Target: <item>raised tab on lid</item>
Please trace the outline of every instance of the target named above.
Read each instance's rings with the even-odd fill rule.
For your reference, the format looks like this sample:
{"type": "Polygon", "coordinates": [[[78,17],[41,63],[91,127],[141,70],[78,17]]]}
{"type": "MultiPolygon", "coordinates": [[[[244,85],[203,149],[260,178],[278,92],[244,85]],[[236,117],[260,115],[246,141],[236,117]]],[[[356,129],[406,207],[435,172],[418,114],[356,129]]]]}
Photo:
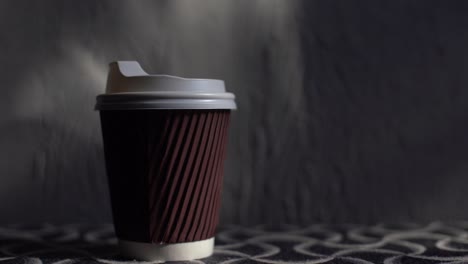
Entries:
{"type": "Polygon", "coordinates": [[[143,76],[148,75],[141,67],[139,63],[135,61],[121,61],[117,62],[112,62],[110,65],[112,71],[112,67],[115,67],[117,71],[119,71],[123,76],[128,77],[139,76],[143,76]]]}

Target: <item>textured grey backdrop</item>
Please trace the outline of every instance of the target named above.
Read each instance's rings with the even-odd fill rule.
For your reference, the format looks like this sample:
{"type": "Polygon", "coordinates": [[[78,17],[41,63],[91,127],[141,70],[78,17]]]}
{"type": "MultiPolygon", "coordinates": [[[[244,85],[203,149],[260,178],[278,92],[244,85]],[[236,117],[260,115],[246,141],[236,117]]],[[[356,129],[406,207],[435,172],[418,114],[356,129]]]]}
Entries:
{"type": "Polygon", "coordinates": [[[229,90],[237,94],[239,109],[233,117],[225,178],[222,223],[251,223],[365,222],[440,219],[449,220],[468,218],[468,1],[354,1],[228,0],[112,1],[8,1],[0,1],[0,88],[0,222],[102,222],[111,220],[98,119],[93,107],[95,95],[103,91],[108,62],[119,59],[139,60],[148,72],[225,79],[229,90]]]}

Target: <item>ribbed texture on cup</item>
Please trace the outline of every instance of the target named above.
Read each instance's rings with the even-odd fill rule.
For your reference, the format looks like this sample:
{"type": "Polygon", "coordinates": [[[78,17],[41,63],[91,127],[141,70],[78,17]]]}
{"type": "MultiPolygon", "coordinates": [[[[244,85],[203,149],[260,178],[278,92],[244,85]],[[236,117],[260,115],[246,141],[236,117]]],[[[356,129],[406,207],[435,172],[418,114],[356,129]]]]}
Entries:
{"type": "Polygon", "coordinates": [[[101,111],[104,140],[115,227],[118,236],[124,239],[137,241],[159,243],[176,243],[202,240],[213,237],[217,226],[222,184],[223,167],[230,110],[129,110],[127,111],[101,111]]]}

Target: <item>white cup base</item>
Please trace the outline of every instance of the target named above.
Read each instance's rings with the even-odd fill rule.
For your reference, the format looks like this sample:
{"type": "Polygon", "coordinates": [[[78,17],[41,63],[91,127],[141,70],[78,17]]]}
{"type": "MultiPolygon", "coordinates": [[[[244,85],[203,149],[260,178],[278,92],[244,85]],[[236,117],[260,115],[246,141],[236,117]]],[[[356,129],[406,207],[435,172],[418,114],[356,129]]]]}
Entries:
{"type": "Polygon", "coordinates": [[[199,241],[181,243],[165,244],[155,244],[138,242],[123,240],[119,240],[119,246],[123,255],[139,260],[150,261],[158,261],[162,262],[169,261],[182,261],[198,259],[208,257],[212,255],[214,246],[214,237],[208,239],[199,241]]]}

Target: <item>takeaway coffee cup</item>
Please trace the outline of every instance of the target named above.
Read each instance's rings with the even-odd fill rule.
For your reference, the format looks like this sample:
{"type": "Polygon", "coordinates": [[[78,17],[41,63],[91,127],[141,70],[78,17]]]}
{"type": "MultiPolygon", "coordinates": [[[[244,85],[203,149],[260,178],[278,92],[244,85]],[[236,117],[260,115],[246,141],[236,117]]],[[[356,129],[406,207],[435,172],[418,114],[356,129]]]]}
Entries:
{"type": "Polygon", "coordinates": [[[110,64],[106,93],[97,96],[96,109],[100,111],[106,164],[111,197],[114,224],[122,254],[141,260],[160,261],[190,260],[206,257],[212,254],[219,210],[225,152],[230,113],[236,106],[233,94],[225,92],[224,81],[205,79],[189,79],[165,75],[148,75],[135,61],[119,61],[110,64]]]}

